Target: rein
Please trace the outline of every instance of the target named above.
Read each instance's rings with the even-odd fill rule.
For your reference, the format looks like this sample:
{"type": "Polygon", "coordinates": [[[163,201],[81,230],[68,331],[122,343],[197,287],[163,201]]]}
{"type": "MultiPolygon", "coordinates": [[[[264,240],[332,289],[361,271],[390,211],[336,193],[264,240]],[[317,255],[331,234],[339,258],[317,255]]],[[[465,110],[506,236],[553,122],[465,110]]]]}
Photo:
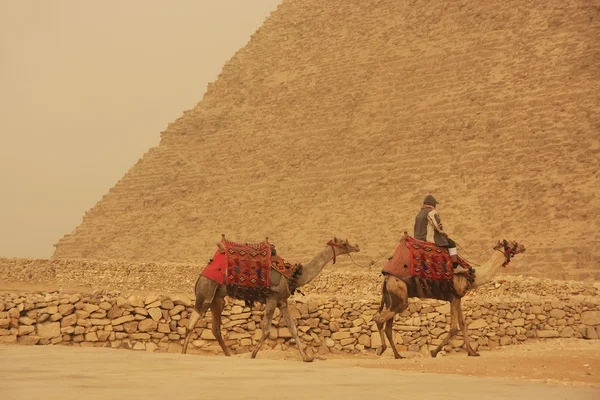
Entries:
{"type": "Polygon", "coordinates": [[[519,244],[515,241],[514,248],[509,247],[507,243],[498,242],[494,249],[495,250],[502,253],[505,257],[505,261],[502,265],[502,267],[507,267],[507,266],[510,262],[512,258],[515,254],[516,248],[519,244]],[[500,250],[500,246],[504,247],[504,251],[500,250]]]}
{"type": "Polygon", "coordinates": [[[330,240],[327,244],[327,245],[331,246],[333,254],[333,264],[337,263],[336,262],[336,256],[335,247],[342,248],[344,248],[344,246],[338,244],[330,240]]]}

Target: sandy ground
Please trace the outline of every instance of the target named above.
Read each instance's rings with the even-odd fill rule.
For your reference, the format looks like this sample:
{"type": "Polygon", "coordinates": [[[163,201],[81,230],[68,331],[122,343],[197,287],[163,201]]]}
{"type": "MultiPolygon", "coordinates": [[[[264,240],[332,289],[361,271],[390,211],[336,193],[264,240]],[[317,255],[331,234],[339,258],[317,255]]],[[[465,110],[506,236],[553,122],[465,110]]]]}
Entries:
{"type": "Polygon", "coordinates": [[[462,399],[596,399],[600,398],[600,343],[567,340],[512,347],[505,350],[486,352],[480,358],[469,358],[462,354],[433,359],[418,356],[408,360],[394,360],[388,355],[378,359],[368,357],[330,356],[325,360],[317,360],[311,364],[301,363],[295,351],[259,353],[259,359],[251,360],[247,354],[231,357],[149,353],[101,348],[78,348],[62,346],[0,346],[0,386],[3,400],[43,398],[49,400],[87,399],[203,399],[363,399],[367,396],[382,399],[396,399],[407,396],[430,398],[434,396],[458,396],[462,399]]]}

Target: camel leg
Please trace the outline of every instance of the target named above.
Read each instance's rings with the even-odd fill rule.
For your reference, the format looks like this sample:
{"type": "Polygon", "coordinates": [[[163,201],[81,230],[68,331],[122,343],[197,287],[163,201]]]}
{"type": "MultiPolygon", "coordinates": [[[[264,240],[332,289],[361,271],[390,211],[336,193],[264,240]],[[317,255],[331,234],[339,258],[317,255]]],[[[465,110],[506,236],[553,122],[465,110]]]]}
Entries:
{"type": "Polygon", "coordinates": [[[186,335],[181,355],[182,354],[186,354],[190,339],[194,329],[200,318],[203,317],[210,305],[209,303],[203,303],[198,312],[195,308],[188,322],[186,335]]]}
{"type": "Polygon", "coordinates": [[[255,349],[252,353],[251,358],[255,358],[262,345],[266,339],[269,333],[276,305],[277,305],[277,301],[274,297],[269,297],[266,302],[265,312],[263,318],[264,318],[262,331],[262,335],[255,349]]]}
{"type": "Polygon", "coordinates": [[[224,353],[229,358],[230,354],[225,344],[221,334],[221,314],[224,308],[225,304],[225,299],[221,297],[215,296],[211,305],[212,319],[212,332],[224,353]]]}
{"type": "MultiPolygon", "coordinates": [[[[385,335],[384,334],[384,327],[388,320],[385,320],[385,322],[381,322],[377,321],[376,323],[380,336],[381,346],[377,349],[376,353],[379,357],[380,356],[385,352],[387,348],[385,335]]],[[[393,315],[391,320],[393,321],[393,315]]],[[[383,319],[383,314],[382,317],[383,319]]]]}
{"type": "Polygon", "coordinates": [[[480,354],[472,348],[470,344],[470,340],[468,336],[467,329],[464,319],[463,313],[462,312],[461,301],[459,298],[458,303],[458,323],[463,335],[465,346],[468,353],[468,356],[480,356],[480,354]]]}
{"type": "Polygon", "coordinates": [[[450,314],[451,318],[450,327],[450,331],[445,338],[441,344],[435,349],[431,351],[431,356],[435,358],[439,352],[443,347],[447,345],[451,338],[458,333],[458,318],[459,312],[458,312],[460,305],[460,299],[453,299],[451,303],[451,309],[450,314]]]}
{"type": "Polygon", "coordinates": [[[385,324],[385,332],[389,342],[394,354],[395,359],[399,359],[403,358],[398,352],[395,345],[394,341],[392,327],[393,329],[393,319],[389,319],[385,324]]]}
{"type": "Polygon", "coordinates": [[[283,301],[285,302],[280,303],[279,307],[286,324],[290,331],[297,345],[304,362],[312,362],[313,358],[307,355],[303,347],[297,332],[297,329],[289,311],[287,301],[283,301]]]}

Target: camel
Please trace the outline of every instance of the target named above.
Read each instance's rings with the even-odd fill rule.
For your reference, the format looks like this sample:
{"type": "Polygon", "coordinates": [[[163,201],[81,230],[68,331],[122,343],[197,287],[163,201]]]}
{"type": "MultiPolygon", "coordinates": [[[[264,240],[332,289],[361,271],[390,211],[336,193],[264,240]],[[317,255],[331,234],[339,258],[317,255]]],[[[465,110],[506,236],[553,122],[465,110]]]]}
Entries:
{"type": "Polygon", "coordinates": [[[378,312],[373,318],[376,323],[381,339],[382,346],[377,349],[377,355],[381,355],[387,348],[383,328],[394,353],[396,359],[403,358],[396,349],[392,333],[392,325],[396,314],[402,312],[408,308],[408,297],[427,298],[449,301],[451,305],[450,316],[451,316],[450,331],[440,345],[429,353],[435,358],[441,350],[460,329],[463,335],[465,346],[469,356],[480,356],[471,346],[461,306],[461,300],[470,289],[478,287],[490,281],[500,268],[507,265],[514,255],[525,252],[525,247],[521,244],[514,241],[503,240],[493,247],[493,254],[485,263],[478,267],[473,282],[470,282],[464,274],[453,274],[453,289],[443,294],[431,289],[425,281],[421,280],[421,285],[412,285],[410,276],[402,279],[386,273],[382,287],[382,301],[378,312]]]}
{"type": "MultiPolygon", "coordinates": [[[[228,294],[226,284],[220,284],[200,275],[195,286],[195,295],[196,299],[194,309],[188,324],[182,354],[185,354],[194,328],[199,320],[210,307],[212,314],[212,332],[226,356],[230,356],[221,334],[221,314],[225,305],[225,298],[228,294]]],[[[302,358],[304,362],[310,362],[314,360],[306,353],[300,341],[297,330],[288,308],[288,299],[291,295],[290,286],[290,281],[276,270],[271,269],[271,281],[268,293],[264,299],[256,300],[266,305],[263,322],[262,335],[250,357],[255,358],[260,348],[266,339],[269,333],[275,308],[278,307],[297,345],[302,358]]],[[[335,238],[327,243],[324,249],[317,254],[312,260],[302,267],[302,272],[295,284],[295,288],[306,285],[314,279],[331,260],[335,264],[337,256],[361,251],[357,245],[352,245],[347,241],[335,238]]],[[[241,297],[240,300],[249,300],[241,297]]]]}

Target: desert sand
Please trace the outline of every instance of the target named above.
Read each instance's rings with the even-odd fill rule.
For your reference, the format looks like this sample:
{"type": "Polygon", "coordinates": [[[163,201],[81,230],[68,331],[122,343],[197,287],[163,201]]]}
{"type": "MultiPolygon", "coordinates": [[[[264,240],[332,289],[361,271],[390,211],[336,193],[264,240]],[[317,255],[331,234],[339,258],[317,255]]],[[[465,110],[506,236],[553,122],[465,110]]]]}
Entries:
{"type": "Polygon", "coordinates": [[[404,360],[393,360],[389,354],[379,359],[361,356],[343,356],[320,359],[311,364],[301,363],[296,350],[261,352],[256,360],[251,360],[247,354],[230,357],[150,353],[102,348],[78,348],[63,346],[0,346],[0,384],[4,400],[42,398],[48,400],[86,399],[90,400],[120,398],[128,399],[171,398],[180,400],[191,399],[363,399],[367,396],[382,399],[417,396],[425,398],[436,396],[458,396],[462,399],[595,399],[600,398],[600,344],[578,340],[554,340],[549,342],[512,347],[485,353],[480,358],[470,358],[460,354],[434,359],[417,356],[404,360]]]}

